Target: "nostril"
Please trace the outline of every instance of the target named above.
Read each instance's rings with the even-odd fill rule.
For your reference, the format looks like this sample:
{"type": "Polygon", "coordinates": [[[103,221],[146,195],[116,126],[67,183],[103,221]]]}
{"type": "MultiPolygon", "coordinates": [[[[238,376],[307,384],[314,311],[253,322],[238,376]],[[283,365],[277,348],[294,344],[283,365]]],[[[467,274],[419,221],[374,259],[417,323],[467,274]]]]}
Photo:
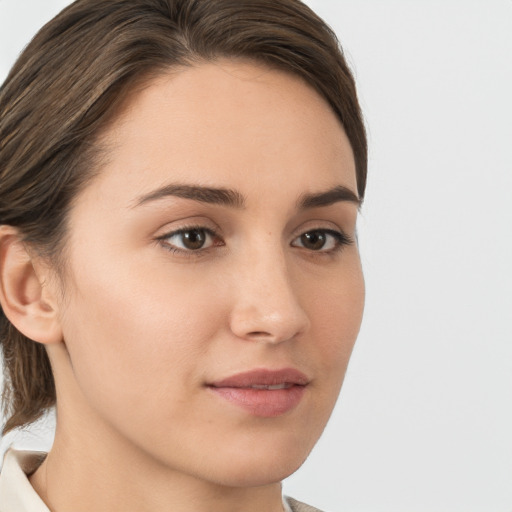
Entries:
{"type": "Polygon", "coordinates": [[[265,339],[271,338],[272,336],[269,332],[261,331],[255,331],[247,333],[247,337],[249,338],[258,339],[266,338],[265,339]]]}

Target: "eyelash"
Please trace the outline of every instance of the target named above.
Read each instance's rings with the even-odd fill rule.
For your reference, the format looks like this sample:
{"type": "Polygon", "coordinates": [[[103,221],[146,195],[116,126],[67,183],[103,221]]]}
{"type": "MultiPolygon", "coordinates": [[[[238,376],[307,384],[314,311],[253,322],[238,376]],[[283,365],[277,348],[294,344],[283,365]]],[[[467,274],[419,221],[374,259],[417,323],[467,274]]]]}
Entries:
{"type": "Polygon", "coordinates": [[[165,249],[175,254],[186,257],[192,257],[201,255],[208,251],[214,247],[222,246],[225,243],[215,244],[211,247],[204,248],[200,248],[196,250],[179,248],[168,243],[167,240],[173,237],[186,234],[195,231],[204,233],[208,236],[215,240],[216,239],[220,240],[220,236],[212,229],[198,225],[194,225],[190,226],[186,226],[177,230],[164,234],[156,239],[165,249]]]}
{"type": "Polygon", "coordinates": [[[316,250],[303,247],[305,249],[316,255],[331,255],[336,253],[342,250],[346,246],[352,245],[355,241],[351,237],[343,232],[330,229],[322,228],[316,228],[307,230],[293,240],[298,240],[305,236],[305,235],[314,233],[319,234],[330,236],[334,239],[334,246],[330,249],[325,250],[325,249],[316,250]]]}
{"type": "MultiPolygon", "coordinates": [[[[165,234],[156,239],[165,249],[175,254],[186,257],[192,257],[201,255],[215,247],[224,246],[224,242],[215,244],[215,239],[221,240],[217,232],[209,228],[199,225],[187,226],[165,234]],[[196,249],[198,250],[180,248],[172,245],[167,242],[170,238],[192,232],[200,232],[205,234],[213,239],[213,245],[209,247],[196,249]]],[[[323,228],[314,228],[305,231],[295,238],[291,244],[305,235],[315,233],[330,236],[334,239],[334,247],[327,250],[316,250],[301,246],[293,245],[291,246],[301,248],[317,256],[330,256],[339,252],[346,246],[353,245],[355,240],[352,237],[341,231],[323,228]]]]}

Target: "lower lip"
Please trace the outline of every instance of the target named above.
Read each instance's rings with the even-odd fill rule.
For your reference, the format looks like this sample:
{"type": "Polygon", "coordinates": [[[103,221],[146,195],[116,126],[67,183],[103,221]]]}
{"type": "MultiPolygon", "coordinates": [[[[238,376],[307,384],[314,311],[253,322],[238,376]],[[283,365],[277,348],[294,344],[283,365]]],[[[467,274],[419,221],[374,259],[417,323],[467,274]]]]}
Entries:
{"type": "Polygon", "coordinates": [[[306,387],[301,385],[295,385],[289,388],[273,390],[246,388],[224,387],[209,387],[210,390],[218,396],[256,416],[263,417],[276,417],[284,414],[295,408],[301,400],[304,394],[306,387]]]}

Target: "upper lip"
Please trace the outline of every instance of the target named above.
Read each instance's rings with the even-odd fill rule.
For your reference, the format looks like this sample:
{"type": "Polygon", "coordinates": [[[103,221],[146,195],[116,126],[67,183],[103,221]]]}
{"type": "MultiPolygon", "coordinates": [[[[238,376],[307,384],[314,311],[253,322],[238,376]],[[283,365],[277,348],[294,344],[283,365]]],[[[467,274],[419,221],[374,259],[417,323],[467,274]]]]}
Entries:
{"type": "Polygon", "coordinates": [[[242,388],[254,386],[273,386],[283,384],[299,385],[304,386],[308,384],[310,380],[304,373],[294,368],[286,368],[277,370],[267,369],[255,369],[233,375],[218,381],[207,384],[210,386],[219,388],[223,387],[242,388]]]}

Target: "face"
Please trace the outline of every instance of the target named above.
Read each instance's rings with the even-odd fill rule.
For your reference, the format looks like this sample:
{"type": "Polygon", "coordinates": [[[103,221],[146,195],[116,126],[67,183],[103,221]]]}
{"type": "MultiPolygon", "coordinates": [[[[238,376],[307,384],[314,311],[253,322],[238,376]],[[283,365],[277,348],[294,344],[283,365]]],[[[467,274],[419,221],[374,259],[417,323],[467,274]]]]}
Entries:
{"type": "Polygon", "coordinates": [[[200,65],[157,79],[136,96],[105,136],[110,151],[104,169],[78,197],[70,214],[69,260],[60,320],[75,379],[91,415],[83,420],[93,432],[102,423],[129,449],[137,449],[167,467],[199,479],[232,485],[259,485],[280,480],[299,467],[319,437],[335,404],[362,317],[364,289],[355,232],[358,208],[354,159],[347,137],[325,100],[298,78],[250,63],[222,61],[200,65]]]}

